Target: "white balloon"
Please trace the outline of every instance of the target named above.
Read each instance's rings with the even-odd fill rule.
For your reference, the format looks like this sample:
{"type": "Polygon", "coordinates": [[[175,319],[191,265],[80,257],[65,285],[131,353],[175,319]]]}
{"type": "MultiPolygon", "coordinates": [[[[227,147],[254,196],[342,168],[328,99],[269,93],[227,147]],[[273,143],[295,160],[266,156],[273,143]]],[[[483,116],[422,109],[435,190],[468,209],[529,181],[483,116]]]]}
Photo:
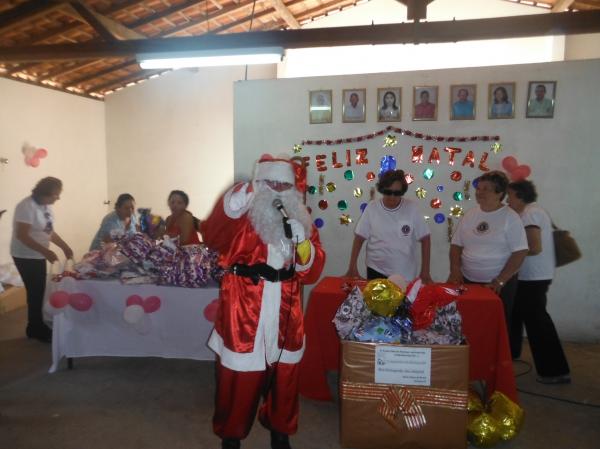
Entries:
{"type": "Polygon", "coordinates": [[[136,324],[144,317],[145,313],[144,309],[141,305],[133,304],[134,305],[127,306],[124,311],[123,317],[126,322],[130,324],[136,324]]]}
{"type": "Polygon", "coordinates": [[[408,283],[404,277],[400,274],[393,274],[388,277],[388,280],[398,286],[401,290],[405,292],[407,287],[408,283]]]}

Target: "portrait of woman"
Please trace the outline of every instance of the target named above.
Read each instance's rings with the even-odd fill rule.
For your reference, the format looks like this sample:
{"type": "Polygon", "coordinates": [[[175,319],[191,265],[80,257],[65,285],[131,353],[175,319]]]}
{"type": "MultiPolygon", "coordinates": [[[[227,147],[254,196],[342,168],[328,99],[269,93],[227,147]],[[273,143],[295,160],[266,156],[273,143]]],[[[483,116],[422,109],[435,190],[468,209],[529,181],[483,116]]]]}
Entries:
{"type": "Polygon", "coordinates": [[[315,124],[332,123],[332,91],[330,90],[309,91],[309,124],[315,124]]]}
{"type": "Polygon", "coordinates": [[[514,118],[514,101],[515,83],[503,83],[499,84],[489,84],[488,117],[490,119],[499,119],[514,118]]]}
{"type": "Polygon", "coordinates": [[[377,95],[378,101],[378,122],[392,122],[401,120],[401,88],[380,88],[377,95]]]}

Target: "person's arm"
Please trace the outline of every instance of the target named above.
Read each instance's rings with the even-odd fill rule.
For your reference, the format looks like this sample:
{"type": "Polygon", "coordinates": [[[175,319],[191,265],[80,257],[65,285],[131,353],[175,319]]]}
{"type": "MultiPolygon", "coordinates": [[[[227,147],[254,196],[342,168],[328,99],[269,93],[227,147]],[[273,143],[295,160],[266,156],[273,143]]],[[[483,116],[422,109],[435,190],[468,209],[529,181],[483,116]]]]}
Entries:
{"type": "Polygon", "coordinates": [[[55,253],[48,248],[45,247],[33,239],[30,235],[31,224],[19,222],[16,222],[16,238],[20,241],[25,245],[33,250],[38,252],[44,256],[48,261],[52,263],[58,260],[58,258],[55,253]]]}
{"type": "Polygon", "coordinates": [[[348,277],[354,277],[359,278],[361,277],[358,270],[357,266],[357,262],[359,254],[365,239],[359,235],[355,234],[350,257],[347,273],[343,276],[348,277]]]}
{"type": "Polygon", "coordinates": [[[540,254],[542,252],[541,231],[539,227],[535,226],[529,226],[525,228],[525,229],[529,250],[527,254],[528,256],[540,254]]]}
{"type": "Polygon", "coordinates": [[[497,293],[503,288],[504,284],[510,280],[518,271],[527,255],[528,251],[527,249],[524,249],[513,252],[507,261],[500,273],[497,277],[493,279],[491,283],[486,285],[497,293]]]}
{"type": "Polygon", "coordinates": [[[461,259],[463,248],[462,246],[451,244],[450,251],[450,273],[447,282],[453,284],[462,284],[464,281],[461,269],[461,259]]]}
{"type": "Polygon", "coordinates": [[[73,257],[73,252],[71,248],[69,246],[56,232],[52,232],[51,236],[50,241],[56,245],[61,248],[67,259],[72,259],[73,257]]]}
{"type": "Polygon", "coordinates": [[[420,240],[421,244],[421,269],[419,277],[424,284],[428,284],[433,283],[430,273],[430,257],[431,239],[429,234],[420,240]]]}

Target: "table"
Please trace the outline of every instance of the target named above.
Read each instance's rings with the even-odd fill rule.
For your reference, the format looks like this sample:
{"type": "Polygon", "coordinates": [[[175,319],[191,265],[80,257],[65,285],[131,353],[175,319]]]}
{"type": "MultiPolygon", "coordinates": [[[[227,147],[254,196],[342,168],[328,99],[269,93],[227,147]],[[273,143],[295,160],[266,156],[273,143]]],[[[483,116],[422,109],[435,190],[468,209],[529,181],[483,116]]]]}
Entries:
{"type": "MultiPolygon", "coordinates": [[[[94,302],[88,311],[78,311],[68,305],[62,309],[61,313],[53,316],[53,362],[49,372],[55,372],[62,357],[111,356],[181,358],[199,360],[214,360],[214,353],[205,345],[214,325],[208,318],[213,319],[219,294],[218,286],[213,284],[203,288],[187,288],[151,285],[123,285],[119,281],[79,280],[74,282],[73,292],[84,293],[90,296],[94,302]],[[123,317],[127,298],[132,295],[138,295],[144,298],[157,295],[161,301],[160,308],[152,313],[146,313],[143,320],[135,326],[126,322],[123,317]]],[[[45,299],[45,308],[49,307],[45,299]]]]}
{"type": "MultiPolygon", "coordinates": [[[[518,401],[516,386],[502,302],[491,290],[479,285],[469,285],[464,293],[458,298],[457,305],[463,319],[463,332],[467,339],[470,347],[470,359],[469,376],[470,380],[486,380],[488,395],[496,390],[501,391],[514,401],[518,401]]],[[[304,320],[306,339],[306,349],[300,365],[300,393],[307,398],[326,401],[332,400],[327,382],[326,371],[339,371],[340,353],[339,338],[332,320],[339,306],[348,295],[341,287],[348,279],[336,277],[325,277],[312,290],[307,307],[304,320]]]]}

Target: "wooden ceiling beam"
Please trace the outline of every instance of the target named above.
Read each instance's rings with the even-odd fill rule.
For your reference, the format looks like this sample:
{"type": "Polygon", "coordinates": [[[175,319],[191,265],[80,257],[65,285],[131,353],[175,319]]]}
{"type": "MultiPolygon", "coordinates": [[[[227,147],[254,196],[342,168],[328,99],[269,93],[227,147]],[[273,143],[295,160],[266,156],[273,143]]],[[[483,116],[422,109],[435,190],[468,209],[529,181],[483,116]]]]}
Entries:
{"type": "Polygon", "coordinates": [[[167,8],[156,13],[140,19],[127,25],[131,28],[137,28],[152,22],[158,19],[163,18],[175,13],[182,12],[189,8],[193,6],[197,6],[199,3],[203,3],[203,1],[193,0],[187,0],[179,4],[173,5],[167,8]]]}
{"type": "Polygon", "coordinates": [[[574,0],[557,0],[551,9],[552,12],[559,12],[567,10],[574,2],[574,0]]]}
{"type": "Polygon", "coordinates": [[[53,0],[29,0],[31,1],[24,2],[13,8],[0,13],[0,31],[3,33],[10,31],[26,22],[33,20],[56,9],[64,8],[64,4],[53,0]]]}
{"type": "Polygon", "coordinates": [[[72,65],[68,67],[61,66],[56,69],[52,70],[44,75],[38,78],[39,81],[42,81],[69,74],[79,70],[85,68],[92,66],[100,62],[102,60],[91,60],[84,63],[77,63],[72,65]]]}
{"type": "Polygon", "coordinates": [[[79,59],[95,59],[113,57],[130,57],[142,53],[167,53],[203,49],[219,49],[279,46],[286,48],[303,48],[362,45],[426,43],[434,43],[554,35],[593,33],[600,31],[600,10],[584,11],[469,20],[375,25],[241,33],[218,35],[207,35],[166,39],[160,38],[106,42],[86,42],[78,44],[0,47],[0,62],[19,62],[79,59]]]}
{"type": "Polygon", "coordinates": [[[283,0],[266,0],[266,3],[276,10],[281,19],[283,19],[291,29],[300,29],[300,24],[288,8],[284,3],[283,0]]]}
{"type": "Polygon", "coordinates": [[[70,2],[71,7],[106,40],[144,39],[146,36],[125,26],[121,23],[95,11],[86,5],[80,0],[74,0],[70,2]]]}

